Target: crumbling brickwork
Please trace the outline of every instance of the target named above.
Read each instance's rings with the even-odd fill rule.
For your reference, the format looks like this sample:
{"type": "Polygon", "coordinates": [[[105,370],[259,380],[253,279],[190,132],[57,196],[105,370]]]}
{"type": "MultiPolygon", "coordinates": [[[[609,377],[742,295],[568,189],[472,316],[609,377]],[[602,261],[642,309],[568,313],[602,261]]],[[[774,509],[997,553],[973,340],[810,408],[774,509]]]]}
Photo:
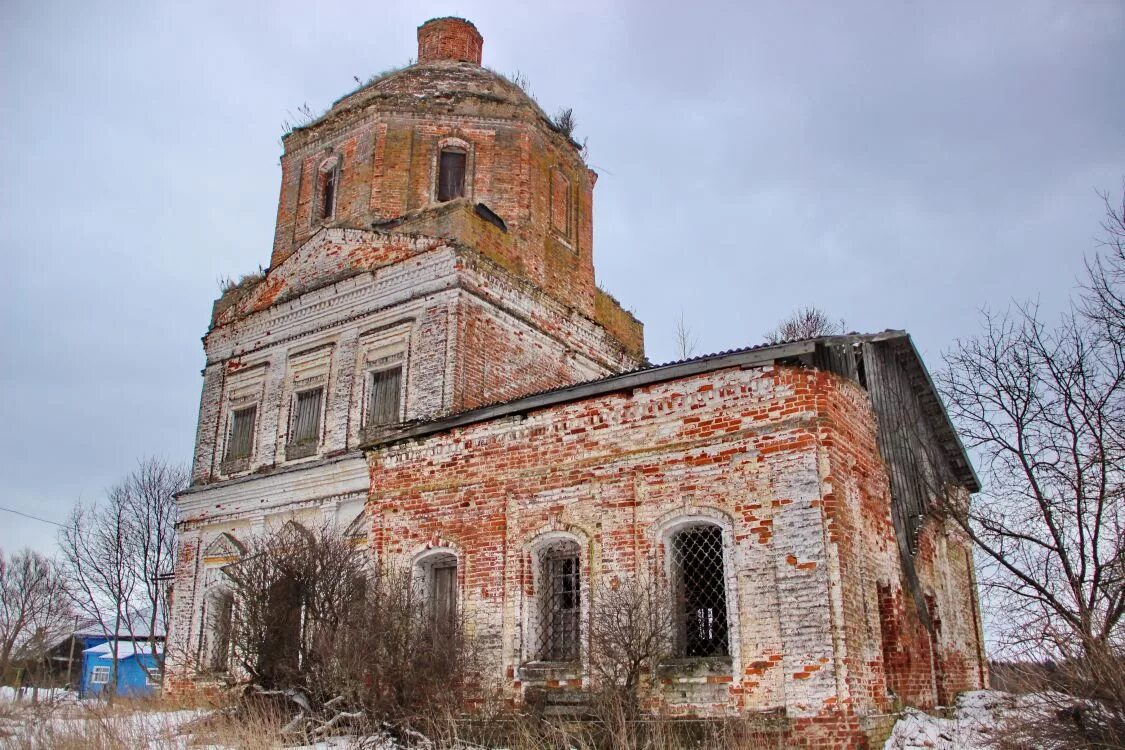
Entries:
{"type": "Polygon", "coordinates": [[[446,17],[419,28],[419,63],[375,80],[339,100],[323,118],[286,136],[274,247],[269,269],[230,288],[215,305],[208,334],[192,484],[179,498],[182,550],[175,575],[166,690],[210,690],[211,602],[225,590],[221,567],[238,558],[241,542],[289,523],[337,527],[383,562],[417,566],[434,553],[456,562],[458,601],[471,637],[514,704],[533,696],[573,700],[596,687],[590,666],[589,624],[599,588],[644,572],[676,594],[677,644],[646,682],[646,707],[670,715],[759,717],[785,747],[866,747],[872,725],[901,705],[932,707],[987,682],[970,548],[961,533],[943,520],[929,491],[904,492],[901,480],[922,471],[895,453],[904,441],[927,448],[925,470],[965,502],[976,480],[905,332],[829,337],[729,352],[657,368],[647,365],[641,324],[594,283],[592,197],[595,178],[578,149],[518,86],[480,67],[482,39],[470,23],[446,17]],[[550,620],[542,608],[545,560],[565,548],[567,659],[552,658],[540,642],[550,620]],[[684,540],[694,540],[712,599],[689,606],[684,540]]]}
{"type": "MultiPolygon", "coordinates": [[[[532,688],[590,687],[591,674],[582,669],[547,672],[530,669],[524,622],[534,605],[531,550],[543,535],[564,533],[582,542],[584,591],[593,592],[606,582],[655,565],[666,555],[664,530],[681,519],[708,519],[721,527],[730,546],[727,561],[732,626],[729,661],[716,665],[670,664],[663,669],[652,700],[665,713],[715,714],[779,712],[793,721],[794,743],[844,736],[863,744],[858,718],[890,710],[895,704],[888,677],[881,650],[879,598],[884,589],[901,599],[902,582],[891,529],[889,484],[874,441],[875,421],[863,389],[832,374],[786,367],[723,370],[460,428],[415,441],[375,448],[370,454],[372,545],[381,559],[399,558],[406,564],[435,546],[457,555],[465,618],[475,640],[517,696],[532,688]]],[[[935,692],[929,648],[910,654],[931,687],[898,697],[913,705],[933,706],[955,692],[982,686],[980,670],[943,673],[944,697],[935,692]]],[[[974,596],[957,570],[924,574],[925,587],[947,607],[971,621],[974,596]]],[[[937,663],[981,664],[973,623],[946,626],[937,663]]],[[[900,604],[893,614],[896,623],[917,629],[917,616],[900,604]]]]}

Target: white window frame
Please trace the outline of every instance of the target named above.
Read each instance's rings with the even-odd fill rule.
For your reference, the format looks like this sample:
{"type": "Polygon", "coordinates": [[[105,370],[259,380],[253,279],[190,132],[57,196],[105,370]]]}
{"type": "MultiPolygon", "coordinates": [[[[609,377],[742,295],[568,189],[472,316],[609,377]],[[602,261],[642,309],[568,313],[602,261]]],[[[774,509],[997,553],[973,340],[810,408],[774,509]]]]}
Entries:
{"type": "Polygon", "coordinates": [[[90,685],[105,685],[109,683],[111,671],[111,667],[106,665],[94,665],[91,670],[90,681],[90,685]]]}

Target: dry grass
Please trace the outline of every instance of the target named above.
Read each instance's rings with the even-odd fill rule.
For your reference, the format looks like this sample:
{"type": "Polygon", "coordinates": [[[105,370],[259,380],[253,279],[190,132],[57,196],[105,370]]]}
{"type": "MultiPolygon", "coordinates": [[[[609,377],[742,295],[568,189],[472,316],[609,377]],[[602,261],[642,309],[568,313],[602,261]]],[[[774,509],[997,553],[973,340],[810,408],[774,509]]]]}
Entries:
{"type": "Polygon", "coordinates": [[[216,706],[212,701],[200,699],[167,700],[151,698],[132,700],[119,699],[113,705],[91,702],[44,702],[37,705],[8,703],[0,704],[0,750],[179,750],[199,746],[248,750],[270,750],[284,746],[281,728],[284,718],[264,711],[258,712],[241,707],[236,713],[230,706],[216,706]]]}
{"type": "MultiPolygon", "coordinates": [[[[188,750],[192,748],[266,750],[311,743],[313,739],[283,734],[282,727],[289,718],[265,706],[257,709],[242,703],[207,710],[184,710],[183,705],[159,701],[120,701],[113,706],[69,703],[12,708],[5,705],[0,722],[0,750],[188,750]]],[[[400,747],[427,747],[431,750],[484,750],[491,747],[512,750],[570,749],[579,750],[682,750],[722,747],[757,748],[785,748],[783,727],[768,727],[742,719],[703,721],[651,717],[629,721],[625,731],[620,724],[612,728],[598,720],[564,721],[511,710],[481,711],[470,716],[448,714],[430,719],[426,738],[407,729],[390,732],[398,738],[400,747]]],[[[386,743],[374,737],[354,746],[386,748],[386,743]]]]}

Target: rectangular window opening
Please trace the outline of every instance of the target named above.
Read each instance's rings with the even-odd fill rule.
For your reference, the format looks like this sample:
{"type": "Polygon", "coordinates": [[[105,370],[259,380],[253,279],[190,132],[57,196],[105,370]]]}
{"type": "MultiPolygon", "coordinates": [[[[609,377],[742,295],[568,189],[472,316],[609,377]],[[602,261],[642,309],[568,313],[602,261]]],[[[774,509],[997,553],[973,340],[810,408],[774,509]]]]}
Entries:
{"type": "Polygon", "coordinates": [[[438,196],[438,201],[447,201],[464,196],[465,189],[466,155],[463,151],[441,150],[439,165],[438,196]]]}
{"type": "Polygon", "coordinates": [[[230,434],[228,442],[225,460],[229,461],[249,458],[252,451],[256,405],[245,408],[237,409],[232,412],[230,434]]]}
{"type": "Polygon", "coordinates": [[[92,668],[90,680],[91,684],[108,684],[110,675],[110,666],[95,666],[92,668]]]}
{"type": "Polygon", "coordinates": [[[233,596],[226,594],[215,599],[213,617],[212,642],[209,657],[210,669],[215,672],[224,672],[228,669],[230,654],[230,645],[233,626],[233,596]]]}
{"type": "Polygon", "coordinates": [[[402,367],[397,367],[390,369],[372,372],[369,377],[369,390],[366,426],[370,428],[396,423],[400,421],[402,367]]]}
{"type": "Polygon", "coordinates": [[[319,444],[321,428],[321,410],[324,388],[317,388],[296,393],[290,445],[297,448],[314,448],[319,444]]]}

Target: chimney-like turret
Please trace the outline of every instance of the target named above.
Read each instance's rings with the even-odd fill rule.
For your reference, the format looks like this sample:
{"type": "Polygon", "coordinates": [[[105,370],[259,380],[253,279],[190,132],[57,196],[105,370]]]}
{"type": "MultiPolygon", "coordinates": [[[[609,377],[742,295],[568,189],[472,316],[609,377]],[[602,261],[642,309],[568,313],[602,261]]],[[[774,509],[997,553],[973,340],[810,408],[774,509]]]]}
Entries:
{"type": "Polygon", "coordinates": [[[483,38],[472,23],[464,19],[452,17],[430,19],[417,29],[418,47],[418,64],[445,60],[469,62],[480,66],[482,58],[483,38]]]}

